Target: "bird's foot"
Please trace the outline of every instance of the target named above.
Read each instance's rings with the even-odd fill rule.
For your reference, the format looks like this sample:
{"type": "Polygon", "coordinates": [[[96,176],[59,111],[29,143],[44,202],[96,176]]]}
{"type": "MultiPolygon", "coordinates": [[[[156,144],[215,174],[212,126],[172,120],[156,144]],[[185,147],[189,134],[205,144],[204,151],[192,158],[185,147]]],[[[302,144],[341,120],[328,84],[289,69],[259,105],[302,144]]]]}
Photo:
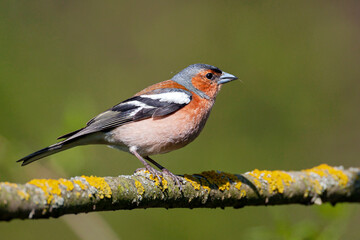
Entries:
{"type": "Polygon", "coordinates": [[[183,179],[181,177],[174,174],[167,169],[165,167],[164,169],[163,167],[162,172],[170,177],[176,184],[177,185],[179,186],[180,192],[182,191],[182,187],[183,179]]]}

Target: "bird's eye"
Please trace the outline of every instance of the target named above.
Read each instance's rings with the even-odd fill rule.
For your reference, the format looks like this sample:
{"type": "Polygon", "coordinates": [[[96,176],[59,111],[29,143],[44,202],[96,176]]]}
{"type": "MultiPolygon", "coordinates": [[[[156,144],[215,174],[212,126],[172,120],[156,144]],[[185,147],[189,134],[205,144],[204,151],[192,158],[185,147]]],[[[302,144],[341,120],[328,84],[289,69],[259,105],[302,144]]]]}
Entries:
{"type": "Polygon", "coordinates": [[[206,75],[206,79],[207,78],[211,80],[213,78],[213,74],[211,73],[207,73],[206,75]]]}

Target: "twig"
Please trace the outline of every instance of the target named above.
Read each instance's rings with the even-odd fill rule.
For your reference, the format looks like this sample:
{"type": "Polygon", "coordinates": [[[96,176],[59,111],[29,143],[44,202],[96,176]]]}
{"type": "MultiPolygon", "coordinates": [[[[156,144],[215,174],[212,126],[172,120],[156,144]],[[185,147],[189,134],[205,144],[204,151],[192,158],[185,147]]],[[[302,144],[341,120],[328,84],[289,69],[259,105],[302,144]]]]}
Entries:
{"type": "Polygon", "coordinates": [[[10,220],[15,218],[30,219],[57,217],[67,214],[124,209],[147,208],[202,208],[231,207],[238,208],[246,206],[292,204],[320,204],[327,202],[334,204],[341,202],[360,202],[360,168],[343,169],[342,167],[333,167],[323,164],[311,169],[300,171],[264,171],[256,170],[242,174],[232,174],[221,172],[211,171],[190,175],[184,175],[183,188],[182,193],[171,179],[164,176],[161,183],[146,171],[140,171],[130,176],[106,177],[82,176],[69,179],[34,179],[25,184],[17,184],[6,182],[0,183],[0,220],[10,220]]]}

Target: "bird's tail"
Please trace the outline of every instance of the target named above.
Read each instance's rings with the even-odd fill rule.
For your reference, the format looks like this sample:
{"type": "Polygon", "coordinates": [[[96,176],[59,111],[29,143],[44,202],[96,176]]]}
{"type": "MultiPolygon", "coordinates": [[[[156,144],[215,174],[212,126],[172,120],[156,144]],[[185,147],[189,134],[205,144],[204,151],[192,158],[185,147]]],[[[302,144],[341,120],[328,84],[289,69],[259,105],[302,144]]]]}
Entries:
{"type": "Polygon", "coordinates": [[[72,141],[68,141],[64,140],[66,141],[59,142],[35,152],[27,156],[26,156],[16,162],[22,162],[22,164],[20,165],[24,166],[30,163],[50,155],[63,151],[76,146],[79,145],[72,141]]]}

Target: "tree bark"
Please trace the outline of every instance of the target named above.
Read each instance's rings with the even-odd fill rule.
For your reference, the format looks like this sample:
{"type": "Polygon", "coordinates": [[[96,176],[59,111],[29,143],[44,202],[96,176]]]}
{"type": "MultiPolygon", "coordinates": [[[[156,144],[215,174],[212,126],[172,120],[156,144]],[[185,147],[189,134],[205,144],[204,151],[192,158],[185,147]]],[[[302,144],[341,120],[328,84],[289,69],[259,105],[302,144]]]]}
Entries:
{"type": "Polygon", "coordinates": [[[24,184],[18,184],[6,182],[0,183],[0,220],[9,220],[17,218],[24,219],[32,219],[58,217],[67,214],[87,213],[87,212],[125,209],[146,208],[219,208],[230,207],[239,208],[247,206],[291,204],[320,204],[328,202],[334,205],[341,202],[360,202],[360,168],[331,167],[325,164],[313,168],[300,171],[264,171],[256,170],[242,174],[233,174],[215,171],[209,171],[196,174],[183,176],[182,191],[176,186],[172,180],[165,175],[160,182],[146,171],[140,171],[130,176],[106,177],[83,176],[66,179],[34,179],[24,184]]]}

